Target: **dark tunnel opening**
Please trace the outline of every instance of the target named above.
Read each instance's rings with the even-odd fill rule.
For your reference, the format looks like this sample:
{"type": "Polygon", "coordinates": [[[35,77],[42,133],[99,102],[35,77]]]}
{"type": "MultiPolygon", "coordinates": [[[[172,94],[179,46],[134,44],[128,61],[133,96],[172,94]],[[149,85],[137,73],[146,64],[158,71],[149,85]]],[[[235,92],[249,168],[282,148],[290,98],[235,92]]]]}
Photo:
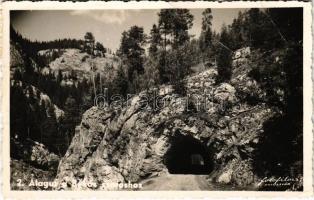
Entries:
{"type": "Polygon", "coordinates": [[[213,170],[213,165],[210,158],[210,154],[208,148],[202,143],[198,140],[188,135],[177,134],[170,139],[171,146],[165,155],[164,159],[164,163],[168,169],[169,173],[174,174],[208,174],[213,170]]]}

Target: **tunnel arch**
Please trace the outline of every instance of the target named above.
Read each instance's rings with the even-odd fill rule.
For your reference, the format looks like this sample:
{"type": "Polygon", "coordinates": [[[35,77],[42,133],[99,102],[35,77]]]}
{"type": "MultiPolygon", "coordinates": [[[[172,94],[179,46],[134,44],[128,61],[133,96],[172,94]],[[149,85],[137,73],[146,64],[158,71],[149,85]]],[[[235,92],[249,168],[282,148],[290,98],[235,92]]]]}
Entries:
{"type": "Polygon", "coordinates": [[[169,138],[170,142],[170,147],[164,156],[163,161],[168,170],[169,174],[209,174],[213,168],[213,164],[210,157],[210,153],[208,147],[199,140],[195,138],[190,135],[185,135],[178,133],[173,136],[169,138]]]}

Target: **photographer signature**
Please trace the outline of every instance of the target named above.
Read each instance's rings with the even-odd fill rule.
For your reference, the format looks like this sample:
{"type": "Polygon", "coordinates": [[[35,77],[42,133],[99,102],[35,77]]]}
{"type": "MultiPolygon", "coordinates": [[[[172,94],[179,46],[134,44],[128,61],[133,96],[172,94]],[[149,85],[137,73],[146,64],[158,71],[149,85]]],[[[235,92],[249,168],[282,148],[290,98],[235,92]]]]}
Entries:
{"type": "Polygon", "coordinates": [[[258,184],[258,186],[288,186],[294,184],[294,183],[302,181],[302,178],[294,178],[286,176],[287,177],[264,177],[258,184]]]}

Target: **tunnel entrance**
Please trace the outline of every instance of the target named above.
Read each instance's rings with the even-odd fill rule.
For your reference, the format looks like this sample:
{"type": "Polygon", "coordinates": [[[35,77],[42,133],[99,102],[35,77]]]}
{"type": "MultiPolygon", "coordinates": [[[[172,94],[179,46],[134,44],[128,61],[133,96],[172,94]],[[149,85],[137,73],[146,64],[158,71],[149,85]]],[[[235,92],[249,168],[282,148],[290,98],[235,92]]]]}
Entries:
{"type": "Polygon", "coordinates": [[[165,165],[168,169],[169,173],[174,174],[209,174],[212,169],[212,164],[210,158],[210,154],[206,146],[196,139],[188,135],[176,134],[174,137],[170,138],[171,146],[165,155],[164,160],[165,165]]]}

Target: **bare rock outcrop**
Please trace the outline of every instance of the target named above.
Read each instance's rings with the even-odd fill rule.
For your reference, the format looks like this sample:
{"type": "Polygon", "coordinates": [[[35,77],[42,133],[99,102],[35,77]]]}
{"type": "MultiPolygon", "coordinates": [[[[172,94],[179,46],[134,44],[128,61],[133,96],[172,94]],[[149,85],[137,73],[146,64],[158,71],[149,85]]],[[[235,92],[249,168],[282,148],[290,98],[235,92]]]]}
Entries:
{"type": "Polygon", "coordinates": [[[175,93],[171,86],[164,86],[154,91],[145,91],[127,101],[125,105],[118,107],[114,106],[103,109],[93,107],[86,112],[67,152],[60,162],[56,179],[60,183],[64,183],[60,189],[70,190],[81,189],[90,189],[109,190],[102,184],[108,182],[138,182],[149,177],[175,170],[171,164],[179,152],[174,150],[174,146],[181,142],[189,142],[180,145],[189,145],[192,150],[196,145],[203,148],[195,151],[203,152],[204,163],[211,167],[204,169],[212,181],[228,184],[242,185],[251,185],[255,179],[252,170],[252,155],[255,145],[259,143],[259,138],[263,131],[263,123],[276,113],[263,103],[249,104],[238,99],[238,94],[247,78],[241,79],[234,77],[230,84],[224,83],[215,86],[216,70],[210,69],[199,74],[186,79],[186,84],[189,96],[181,96],[175,93]],[[158,94],[157,102],[153,94],[158,94]],[[97,184],[87,184],[91,182],[97,184]]]}
{"type": "Polygon", "coordinates": [[[11,138],[11,148],[10,152],[11,156],[10,165],[10,184],[12,190],[50,190],[54,189],[53,185],[49,185],[48,182],[52,182],[56,175],[57,168],[59,163],[60,157],[53,153],[49,151],[47,147],[40,143],[27,139],[20,140],[11,138]],[[39,184],[35,184],[36,180],[38,180],[42,183],[39,184]],[[44,184],[46,185],[39,185],[44,184]]]}
{"type": "Polygon", "coordinates": [[[28,139],[23,139],[23,141],[16,139],[11,138],[11,146],[12,144],[11,153],[11,157],[21,160],[24,162],[34,166],[38,168],[48,170],[48,169],[52,169],[52,171],[57,169],[59,163],[60,157],[53,153],[48,150],[46,146],[40,143],[27,138],[28,139]]]}

